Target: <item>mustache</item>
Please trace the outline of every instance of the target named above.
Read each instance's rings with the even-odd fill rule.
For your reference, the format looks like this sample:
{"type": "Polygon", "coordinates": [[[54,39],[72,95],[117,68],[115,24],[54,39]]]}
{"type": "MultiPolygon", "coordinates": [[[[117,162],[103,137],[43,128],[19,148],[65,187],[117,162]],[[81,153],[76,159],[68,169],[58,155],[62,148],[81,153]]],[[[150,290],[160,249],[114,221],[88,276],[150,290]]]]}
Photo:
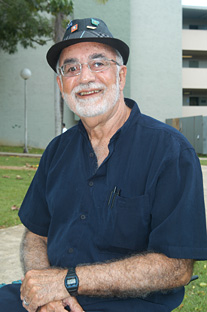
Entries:
{"type": "Polygon", "coordinates": [[[89,91],[95,89],[100,89],[105,90],[106,88],[106,86],[104,84],[100,83],[96,83],[90,82],[92,83],[82,84],[81,84],[75,87],[74,88],[71,93],[71,95],[75,95],[76,93],[80,93],[80,92],[88,90],[86,91],[89,91]]]}

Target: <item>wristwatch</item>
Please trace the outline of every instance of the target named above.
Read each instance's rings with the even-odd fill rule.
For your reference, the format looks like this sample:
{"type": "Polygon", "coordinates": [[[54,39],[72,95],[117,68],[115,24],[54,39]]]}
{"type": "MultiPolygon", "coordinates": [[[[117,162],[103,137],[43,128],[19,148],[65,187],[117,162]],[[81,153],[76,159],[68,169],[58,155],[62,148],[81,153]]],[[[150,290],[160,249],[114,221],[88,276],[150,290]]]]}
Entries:
{"type": "Polygon", "coordinates": [[[70,295],[74,296],[77,295],[79,283],[78,276],[76,275],[75,268],[71,267],[70,269],[69,267],[67,274],[65,278],[65,286],[70,295]]]}

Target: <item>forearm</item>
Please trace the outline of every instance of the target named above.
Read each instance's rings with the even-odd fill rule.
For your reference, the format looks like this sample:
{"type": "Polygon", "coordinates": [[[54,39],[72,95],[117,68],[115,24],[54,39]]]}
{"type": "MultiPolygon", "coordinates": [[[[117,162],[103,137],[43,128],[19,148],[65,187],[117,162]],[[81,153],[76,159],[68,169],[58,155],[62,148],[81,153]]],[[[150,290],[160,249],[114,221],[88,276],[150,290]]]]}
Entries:
{"type": "Polygon", "coordinates": [[[78,291],[80,295],[97,296],[107,296],[130,297],[142,297],[147,295],[152,292],[168,290],[182,286],[188,283],[192,274],[193,264],[192,260],[175,259],[169,258],[161,254],[149,253],[144,255],[134,256],[126,259],[105,264],[99,264],[88,266],[80,266],[76,268],[76,270],[80,283],[78,291]]]}
{"type": "Polygon", "coordinates": [[[48,238],[39,236],[25,229],[25,232],[23,236],[20,248],[20,254],[21,262],[24,273],[31,270],[38,270],[48,268],[50,265],[47,255],[47,239],[48,238]]]}

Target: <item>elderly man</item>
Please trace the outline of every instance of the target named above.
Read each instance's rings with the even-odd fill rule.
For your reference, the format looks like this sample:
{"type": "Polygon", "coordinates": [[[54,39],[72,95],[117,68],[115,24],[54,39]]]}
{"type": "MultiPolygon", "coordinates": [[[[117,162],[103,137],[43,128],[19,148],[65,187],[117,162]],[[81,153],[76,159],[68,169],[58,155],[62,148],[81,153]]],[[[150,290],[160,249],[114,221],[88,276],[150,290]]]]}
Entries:
{"type": "MultiPolygon", "coordinates": [[[[199,161],[193,148],[181,134],[174,129],[156,120],[141,114],[135,101],[124,99],[123,91],[126,78],[129,47],[119,39],[113,38],[104,22],[99,19],[89,18],[81,20],[74,20],[68,26],[62,42],[56,44],[48,51],[47,58],[49,64],[58,75],[57,80],[61,93],[71,110],[81,118],[79,124],[53,140],[46,149],[37,172],[25,198],[19,213],[20,219],[26,228],[21,251],[22,262],[26,273],[21,286],[21,298],[16,301],[14,311],[43,312],[51,311],[62,312],[67,310],[74,312],[91,311],[116,312],[137,311],[170,312],[181,303],[184,295],[184,287],[191,279],[194,261],[207,259],[207,247],[205,217],[201,171],[199,161]],[[23,307],[19,309],[21,300],[23,307]]],[[[15,299],[20,287],[15,285],[15,292],[10,285],[2,288],[2,293],[9,293],[8,297],[15,299]]]]}

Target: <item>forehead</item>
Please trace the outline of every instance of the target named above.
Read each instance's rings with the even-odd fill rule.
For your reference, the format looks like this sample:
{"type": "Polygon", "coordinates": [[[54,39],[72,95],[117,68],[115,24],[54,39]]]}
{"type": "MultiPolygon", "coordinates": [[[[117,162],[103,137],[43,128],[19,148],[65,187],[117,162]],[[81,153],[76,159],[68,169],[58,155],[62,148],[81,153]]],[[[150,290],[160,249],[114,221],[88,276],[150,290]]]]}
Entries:
{"type": "Polygon", "coordinates": [[[66,58],[75,58],[79,60],[83,59],[87,59],[92,55],[95,53],[101,54],[109,58],[113,58],[116,57],[116,53],[114,49],[107,45],[99,43],[93,42],[81,42],[83,43],[74,44],[62,50],[60,57],[60,64],[62,64],[66,58]]]}

